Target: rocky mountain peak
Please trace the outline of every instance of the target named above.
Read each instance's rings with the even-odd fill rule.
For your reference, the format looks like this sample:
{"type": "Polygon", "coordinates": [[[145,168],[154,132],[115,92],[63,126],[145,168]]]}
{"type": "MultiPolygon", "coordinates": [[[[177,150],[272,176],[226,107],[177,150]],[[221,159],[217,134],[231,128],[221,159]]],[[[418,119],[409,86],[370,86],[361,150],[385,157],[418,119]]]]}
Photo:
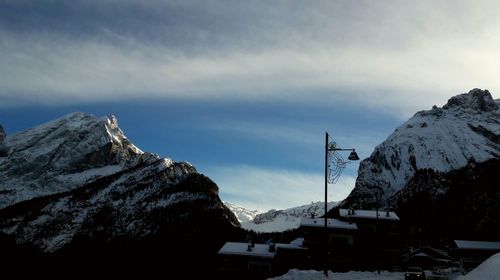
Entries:
{"type": "Polygon", "coordinates": [[[98,118],[89,114],[77,112],[21,132],[6,136],[0,148],[0,190],[3,194],[0,198],[0,208],[33,197],[68,191],[84,183],[88,183],[102,175],[110,174],[131,167],[146,159],[158,160],[157,156],[143,152],[130,142],[118,126],[118,122],[114,116],[110,117],[98,118]]]}
{"type": "Polygon", "coordinates": [[[461,94],[453,97],[448,100],[447,104],[443,106],[443,109],[451,109],[455,108],[466,109],[485,112],[488,111],[495,111],[499,109],[488,90],[483,90],[476,88],[466,93],[461,94]]]}
{"type": "Polygon", "coordinates": [[[495,158],[500,158],[500,110],[488,90],[473,89],[468,93],[460,94],[449,99],[448,103],[441,108],[435,106],[430,110],[418,112],[394,131],[386,140],[376,147],[371,155],[360,163],[355,187],[342,206],[353,206],[374,205],[377,196],[381,196],[383,201],[387,202],[396,193],[403,188],[413,177],[417,171],[427,169],[442,172],[447,172],[461,168],[471,162],[482,162],[495,158]]]}

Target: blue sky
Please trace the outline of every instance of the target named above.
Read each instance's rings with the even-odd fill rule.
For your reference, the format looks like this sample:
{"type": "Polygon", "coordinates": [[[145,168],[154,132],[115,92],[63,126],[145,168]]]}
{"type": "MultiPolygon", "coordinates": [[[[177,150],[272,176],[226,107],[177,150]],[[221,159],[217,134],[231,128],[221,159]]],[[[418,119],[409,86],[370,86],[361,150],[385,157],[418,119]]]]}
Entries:
{"type": "MultiPolygon", "coordinates": [[[[0,1],[0,122],[10,134],[75,111],[87,112],[98,116],[115,115],[126,135],[140,148],[179,161],[188,161],[219,184],[222,199],[254,209],[285,208],[323,199],[323,145],[324,133],[327,129],[340,146],[357,149],[363,159],[399,125],[417,111],[445,104],[448,98],[476,87],[489,89],[498,99],[500,64],[500,23],[496,14],[500,4],[488,1],[376,1],[129,1],[0,1]]],[[[330,186],[330,200],[339,200],[345,197],[354,185],[358,162],[347,167],[338,183],[330,186]]]]}

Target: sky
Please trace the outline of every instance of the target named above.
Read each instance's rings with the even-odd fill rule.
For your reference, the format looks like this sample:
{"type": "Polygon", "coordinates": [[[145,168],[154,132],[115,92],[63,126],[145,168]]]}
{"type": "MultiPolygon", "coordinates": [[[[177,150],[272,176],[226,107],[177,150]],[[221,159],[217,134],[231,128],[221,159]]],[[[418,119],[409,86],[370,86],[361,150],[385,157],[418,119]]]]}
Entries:
{"type": "MultiPolygon", "coordinates": [[[[327,130],[341,148],[355,148],[362,159],[368,157],[374,148],[417,111],[444,105],[449,98],[474,88],[489,89],[495,99],[500,97],[500,27],[500,1],[231,1],[206,0],[202,1],[59,0],[0,0],[0,124],[11,134],[76,111],[102,116],[115,115],[126,136],[141,149],[180,161],[187,161],[218,184],[222,200],[249,208],[262,210],[286,208],[324,200],[324,135],[327,130]]],[[[350,162],[337,183],[329,185],[329,200],[343,200],[354,186],[359,162],[350,162]]]]}

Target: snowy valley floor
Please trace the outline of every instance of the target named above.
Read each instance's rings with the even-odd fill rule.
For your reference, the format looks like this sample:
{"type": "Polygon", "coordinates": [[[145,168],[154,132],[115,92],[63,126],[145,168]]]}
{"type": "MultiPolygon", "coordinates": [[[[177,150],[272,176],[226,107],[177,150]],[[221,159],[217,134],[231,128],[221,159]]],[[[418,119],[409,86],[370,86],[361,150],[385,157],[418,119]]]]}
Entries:
{"type": "Polygon", "coordinates": [[[293,269],[295,270],[290,270],[287,274],[271,279],[276,280],[323,280],[327,279],[344,280],[400,280],[404,278],[404,274],[401,272],[393,272],[381,271],[380,275],[376,272],[362,272],[354,271],[343,273],[339,273],[329,272],[328,279],[322,271],[316,271],[312,270],[306,271],[297,270],[293,269]]]}
{"type": "MultiPolygon", "coordinates": [[[[329,272],[327,279],[322,271],[316,271],[312,270],[306,271],[297,270],[293,269],[284,275],[270,279],[277,280],[325,280],[329,279],[342,280],[400,280],[404,279],[404,272],[393,272],[381,271],[380,275],[376,272],[364,272],[354,271],[343,273],[339,273],[329,272]]],[[[496,280],[500,279],[500,253],[497,253],[489,258],[476,268],[467,274],[465,275],[461,275],[457,272],[443,276],[439,278],[432,277],[430,272],[426,272],[426,279],[438,279],[461,280],[496,280]]]]}
{"type": "MultiPolygon", "coordinates": [[[[352,271],[343,273],[333,272],[329,272],[328,277],[326,277],[322,271],[317,271],[311,270],[307,271],[297,270],[293,269],[284,275],[278,277],[267,279],[270,280],[327,280],[332,279],[339,280],[404,280],[404,272],[395,272],[381,271],[380,275],[376,272],[356,271],[352,271]]],[[[450,275],[444,276],[448,278],[435,278],[427,277],[427,279],[438,279],[461,280],[468,280],[477,279],[488,280],[499,279],[497,278],[461,278],[458,273],[455,273],[450,275]]]]}

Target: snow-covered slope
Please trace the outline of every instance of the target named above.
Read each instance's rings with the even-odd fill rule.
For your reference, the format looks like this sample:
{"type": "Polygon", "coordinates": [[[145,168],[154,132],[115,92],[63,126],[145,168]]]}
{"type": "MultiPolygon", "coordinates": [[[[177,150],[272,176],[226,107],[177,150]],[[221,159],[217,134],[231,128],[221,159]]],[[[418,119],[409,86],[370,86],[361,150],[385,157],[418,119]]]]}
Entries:
{"type": "Polygon", "coordinates": [[[383,190],[382,196],[385,201],[402,189],[413,176],[417,170],[430,169],[441,172],[446,172],[463,167],[470,162],[483,162],[490,159],[500,157],[500,116],[499,101],[493,101],[491,94],[486,90],[474,89],[467,93],[461,94],[451,98],[442,108],[434,107],[427,111],[420,111],[398,128],[382,143],[376,147],[370,157],[362,161],[359,168],[355,187],[343,204],[361,207],[367,204],[373,204],[375,199],[374,194],[379,191],[372,188],[379,187],[383,190]]]}
{"type": "Polygon", "coordinates": [[[251,222],[257,215],[262,213],[261,211],[257,210],[250,210],[240,206],[238,206],[234,204],[226,202],[224,202],[227,207],[233,212],[240,223],[251,222]]]}
{"type": "MultiPolygon", "coordinates": [[[[0,158],[0,232],[9,236],[16,244],[34,246],[42,252],[49,253],[63,249],[80,250],[79,246],[101,248],[102,242],[136,242],[153,238],[157,244],[166,238],[187,239],[193,244],[204,238],[211,238],[212,242],[239,224],[233,214],[227,209],[219,198],[217,185],[204,175],[198,173],[190,163],[178,162],[141,151],[127,140],[118,126],[115,118],[98,118],[82,113],[76,113],[23,132],[8,136],[3,140],[8,152],[0,158]]],[[[169,245],[170,251],[175,246],[169,245]]]]}
{"type": "MultiPolygon", "coordinates": [[[[280,232],[292,229],[299,228],[301,217],[313,217],[311,216],[319,217],[324,214],[324,202],[316,202],[310,204],[291,208],[282,210],[278,210],[272,209],[267,212],[256,215],[253,220],[245,221],[241,221],[241,226],[248,230],[253,230],[257,232],[280,232]]],[[[339,204],[337,202],[328,202],[328,209],[331,209],[339,204]]]]}
{"type": "Polygon", "coordinates": [[[380,274],[375,271],[353,271],[342,273],[344,272],[329,272],[328,277],[324,275],[323,271],[309,270],[305,270],[291,269],[284,275],[272,278],[268,278],[268,280],[326,280],[330,279],[341,280],[400,280],[404,277],[402,272],[395,272],[381,271],[380,274]]]}
{"type": "Polygon", "coordinates": [[[82,113],[74,113],[23,132],[6,136],[1,145],[0,164],[0,208],[5,207],[30,198],[68,191],[85,183],[89,183],[100,177],[121,171],[133,165],[143,158],[154,157],[150,154],[145,154],[132,144],[128,140],[118,126],[116,119],[112,116],[108,118],[98,118],[82,113]]]}

